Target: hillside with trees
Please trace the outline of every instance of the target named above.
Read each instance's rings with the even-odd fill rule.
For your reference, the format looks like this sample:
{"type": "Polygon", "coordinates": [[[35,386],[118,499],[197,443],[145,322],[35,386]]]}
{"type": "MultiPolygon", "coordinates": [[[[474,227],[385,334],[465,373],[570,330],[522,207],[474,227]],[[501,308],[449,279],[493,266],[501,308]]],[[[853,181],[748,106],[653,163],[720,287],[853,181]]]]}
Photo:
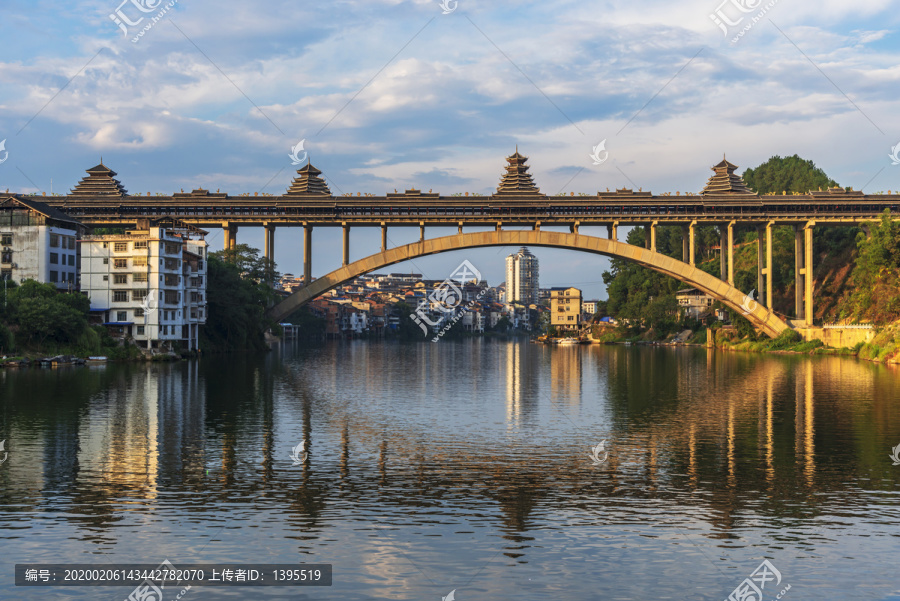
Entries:
{"type": "MultiPolygon", "coordinates": [[[[612,259],[610,270],[603,273],[608,295],[607,313],[621,320],[627,320],[640,329],[649,330],[654,338],[697,324],[679,323],[674,317],[677,308],[674,293],[686,286],[678,281],[621,259],[612,259]]],[[[858,227],[820,227],[814,231],[814,276],[816,283],[816,319],[835,319],[843,311],[857,250],[858,227]]],[[[758,167],[746,170],[742,176],[749,187],[760,194],[804,193],[839,185],[811,161],[793,155],[789,157],[774,156],[758,167]]],[[[773,227],[773,305],[776,312],[787,318],[794,318],[794,232],[790,226],[773,227]]],[[[735,286],[747,293],[757,288],[757,258],[759,239],[756,227],[736,227],[734,256],[735,286]]],[[[720,276],[719,231],[714,225],[697,227],[696,252],[697,266],[716,277],[720,276]]],[[[679,226],[657,227],[657,252],[682,260],[682,232],[679,226]]],[[[626,238],[630,244],[643,245],[645,237],[644,227],[635,227],[626,238]]]]}

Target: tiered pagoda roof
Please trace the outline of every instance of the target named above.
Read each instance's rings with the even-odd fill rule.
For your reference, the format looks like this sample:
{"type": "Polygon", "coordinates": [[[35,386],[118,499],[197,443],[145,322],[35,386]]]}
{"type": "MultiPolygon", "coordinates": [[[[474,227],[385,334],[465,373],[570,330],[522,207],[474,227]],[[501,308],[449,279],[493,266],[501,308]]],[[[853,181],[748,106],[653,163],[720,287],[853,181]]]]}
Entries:
{"type": "Polygon", "coordinates": [[[708,181],[706,186],[700,195],[729,194],[745,194],[752,195],[756,193],[749,188],[742,178],[733,172],[739,167],[731,163],[724,159],[721,162],[711,168],[715,173],[708,181]]]}
{"type": "Polygon", "coordinates": [[[536,195],[541,195],[539,188],[535,184],[531,176],[528,172],[529,168],[526,164],[528,157],[520,154],[516,147],[516,152],[507,158],[508,165],[499,185],[495,196],[531,194],[536,195]]]}
{"type": "Polygon", "coordinates": [[[122,197],[129,195],[119,181],[114,177],[118,174],[102,164],[102,159],[100,164],[92,168],[87,170],[88,176],[83,178],[69,194],[70,197],[107,197],[111,196],[122,197]]]}
{"type": "Polygon", "coordinates": [[[331,196],[332,194],[327,184],[323,178],[319,177],[322,172],[316,168],[308,161],[307,165],[297,171],[298,175],[293,181],[285,196],[307,196],[312,195],[327,196],[331,196]]]}

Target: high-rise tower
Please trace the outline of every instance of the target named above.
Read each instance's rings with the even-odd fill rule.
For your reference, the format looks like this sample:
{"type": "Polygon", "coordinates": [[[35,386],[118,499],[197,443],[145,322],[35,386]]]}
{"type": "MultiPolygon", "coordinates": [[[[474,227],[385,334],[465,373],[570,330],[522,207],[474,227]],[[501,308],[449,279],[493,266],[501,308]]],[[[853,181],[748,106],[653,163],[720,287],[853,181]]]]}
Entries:
{"type": "Polygon", "coordinates": [[[539,303],[539,266],[538,259],[526,248],[522,246],[517,253],[509,255],[506,259],[506,304],[520,303],[525,305],[539,303]]]}

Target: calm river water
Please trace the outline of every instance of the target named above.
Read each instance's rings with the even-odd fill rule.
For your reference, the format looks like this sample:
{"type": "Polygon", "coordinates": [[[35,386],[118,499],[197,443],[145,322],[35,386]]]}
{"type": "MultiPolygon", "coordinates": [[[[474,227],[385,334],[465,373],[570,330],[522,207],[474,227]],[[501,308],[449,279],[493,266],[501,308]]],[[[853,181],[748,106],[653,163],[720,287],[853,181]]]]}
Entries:
{"type": "MultiPolygon", "coordinates": [[[[125,600],[133,587],[27,588],[12,585],[16,563],[211,563],[332,563],[333,586],[325,588],[191,588],[184,601],[227,599],[378,599],[467,600],[724,600],[738,588],[762,585],[764,599],[806,600],[900,599],[900,472],[889,456],[900,441],[900,371],[848,358],[721,353],[698,348],[552,347],[507,341],[469,340],[411,345],[359,341],[311,347],[282,345],[266,356],[218,357],[174,364],[112,365],[96,368],[0,370],[0,433],[9,456],[0,469],[0,599],[125,600]],[[307,459],[293,466],[291,449],[306,439],[307,459]],[[606,441],[596,466],[590,448],[606,441]]],[[[165,601],[180,592],[167,587],[165,601]]]]}

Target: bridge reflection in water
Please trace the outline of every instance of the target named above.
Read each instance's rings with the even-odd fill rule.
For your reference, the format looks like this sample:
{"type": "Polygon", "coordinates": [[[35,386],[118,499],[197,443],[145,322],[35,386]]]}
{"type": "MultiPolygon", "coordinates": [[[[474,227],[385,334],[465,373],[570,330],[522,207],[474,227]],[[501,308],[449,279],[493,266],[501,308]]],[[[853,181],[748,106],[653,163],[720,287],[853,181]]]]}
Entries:
{"type": "MultiPolygon", "coordinates": [[[[891,440],[900,441],[900,421],[885,419],[897,412],[898,373],[886,367],[838,357],[763,356],[686,348],[588,347],[551,348],[540,345],[472,340],[463,342],[420,345],[349,343],[310,349],[284,346],[262,360],[233,361],[219,358],[171,365],[109,366],[104,370],[0,372],[0,397],[5,405],[3,430],[13,443],[0,497],[7,508],[0,526],[37,530],[44,514],[62,534],[55,551],[73,560],[86,552],[135,553],[178,532],[198,553],[203,541],[226,539],[252,552],[341,554],[332,541],[344,536],[361,544],[344,525],[384,522],[415,540],[441,523],[466,532],[484,527],[503,536],[506,558],[519,562],[538,558],[547,542],[542,530],[576,526],[609,528],[625,537],[629,527],[672,526],[711,554],[740,554],[741,546],[775,545],[824,553],[853,534],[831,522],[862,505],[876,523],[891,516],[887,492],[896,492],[895,480],[885,478],[891,440]],[[613,448],[607,464],[593,468],[587,452],[603,438],[613,448]],[[290,449],[305,438],[310,458],[300,466],[291,466],[290,449]],[[139,526],[152,516],[162,524],[157,531],[139,526]]],[[[211,544],[204,553],[227,556],[221,545],[211,544]]]]}

